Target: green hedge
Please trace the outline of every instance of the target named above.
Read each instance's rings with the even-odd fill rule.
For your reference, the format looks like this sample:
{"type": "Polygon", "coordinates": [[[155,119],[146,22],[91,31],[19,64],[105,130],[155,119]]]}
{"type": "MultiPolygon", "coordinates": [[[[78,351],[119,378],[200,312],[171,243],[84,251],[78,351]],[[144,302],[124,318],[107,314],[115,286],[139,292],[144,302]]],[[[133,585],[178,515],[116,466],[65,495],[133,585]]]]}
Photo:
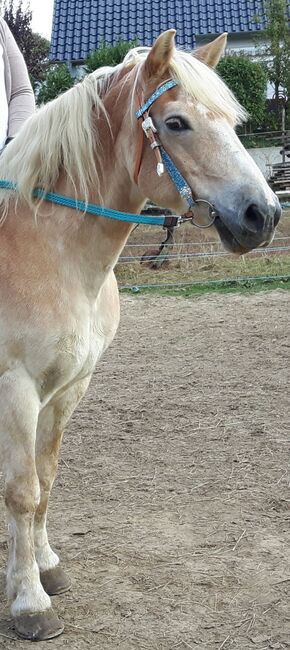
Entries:
{"type": "Polygon", "coordinates": [[[56,98],[56,97],[70,88],[74,85],[74,80],[70,73],[66,64],[56,64],[49,68],[46,75],[45,79],[38,92],[37,97],[37,104],[40,105],[48,102],[56,98]]]}
{"type": "Polygon", "coordinates": [[[249,121],[253,130],[262,125],[265,119],[266,113],[266,101],[267,79],[266,71],[260,63],[252,61],[250,58],[244,55],[231,55],[222,59],[218,65],[217,70],[219,74],[237,98],[240,103],[245,107],[249,114],[249,121]]]}
{"type": "Polygon", "coordinates": [[[106,66],[114,66],[122,62],[125,56],[129,50],[137,46],[138,41],[131,41],[127,42],[123,41],[120,41],[115,44],[116,45],[110,46],[103,42],[98,49],[91,52],[85,62],[85,67],[87,72],[92,72],[101,67],[106,66]]]}

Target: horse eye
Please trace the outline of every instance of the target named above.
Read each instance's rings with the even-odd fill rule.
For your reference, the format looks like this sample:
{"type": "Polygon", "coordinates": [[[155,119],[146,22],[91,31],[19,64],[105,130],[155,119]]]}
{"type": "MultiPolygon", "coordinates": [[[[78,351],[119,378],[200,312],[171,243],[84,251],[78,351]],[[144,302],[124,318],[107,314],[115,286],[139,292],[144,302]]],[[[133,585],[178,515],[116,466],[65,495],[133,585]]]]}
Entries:
{"type": "Polygon", "coordinates": [[[175,117],[168,118],[166,121],[166,125],[170,130],[175,131],[188,130],[191,128],[188,124],[183,118],[175,116],[175,117]]]}

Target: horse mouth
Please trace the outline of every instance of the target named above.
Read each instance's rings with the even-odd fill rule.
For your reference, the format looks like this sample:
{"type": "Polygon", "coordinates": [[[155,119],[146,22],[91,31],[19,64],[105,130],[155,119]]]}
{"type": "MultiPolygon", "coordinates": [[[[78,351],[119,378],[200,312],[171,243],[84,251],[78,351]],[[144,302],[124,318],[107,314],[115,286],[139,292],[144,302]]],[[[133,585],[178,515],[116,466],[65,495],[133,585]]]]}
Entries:
{"type": "Polygon", "coordinates": [[[218,215],[217,215],[213,224],[215,227],[218,233],[222,243],[225,249],[233,253],[241,255],[247,253],[255,247],[250,245],[248,247],[243,245],[239,242],[231,231],[224,223],[218,215]]]}

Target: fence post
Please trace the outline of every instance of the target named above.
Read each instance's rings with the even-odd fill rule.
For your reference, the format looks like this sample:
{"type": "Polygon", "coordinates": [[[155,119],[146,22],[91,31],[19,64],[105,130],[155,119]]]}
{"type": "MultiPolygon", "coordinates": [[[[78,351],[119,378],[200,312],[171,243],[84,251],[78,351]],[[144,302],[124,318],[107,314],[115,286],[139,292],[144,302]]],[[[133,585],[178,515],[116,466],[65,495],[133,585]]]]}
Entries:
{"type": "Polygon", "coordinates": [[[285,104],[283,101],[282,110],[282,162],[284,165],[285,161],[286,155],[285,149],[286,143],[286,124],[285,126],[286,120],[286,115],[285,104]]]}

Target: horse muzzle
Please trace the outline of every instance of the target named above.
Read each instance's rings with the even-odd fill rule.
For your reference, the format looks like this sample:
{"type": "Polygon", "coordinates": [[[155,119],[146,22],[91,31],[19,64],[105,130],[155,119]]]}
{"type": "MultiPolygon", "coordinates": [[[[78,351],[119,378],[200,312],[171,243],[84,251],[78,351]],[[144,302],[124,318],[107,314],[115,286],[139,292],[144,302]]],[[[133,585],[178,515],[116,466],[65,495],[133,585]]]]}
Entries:
{"type": "Polygon", "coordinates": [[[280,220],[282,209],[276,196],[272,204],[268,204],[251,203],[237,212],[229,211],[219,211],[214,221],[214,225],[225,247],[235,253],[243,254],[256,248],[267,246],[274,238],[275,230],[280,220]]]}

